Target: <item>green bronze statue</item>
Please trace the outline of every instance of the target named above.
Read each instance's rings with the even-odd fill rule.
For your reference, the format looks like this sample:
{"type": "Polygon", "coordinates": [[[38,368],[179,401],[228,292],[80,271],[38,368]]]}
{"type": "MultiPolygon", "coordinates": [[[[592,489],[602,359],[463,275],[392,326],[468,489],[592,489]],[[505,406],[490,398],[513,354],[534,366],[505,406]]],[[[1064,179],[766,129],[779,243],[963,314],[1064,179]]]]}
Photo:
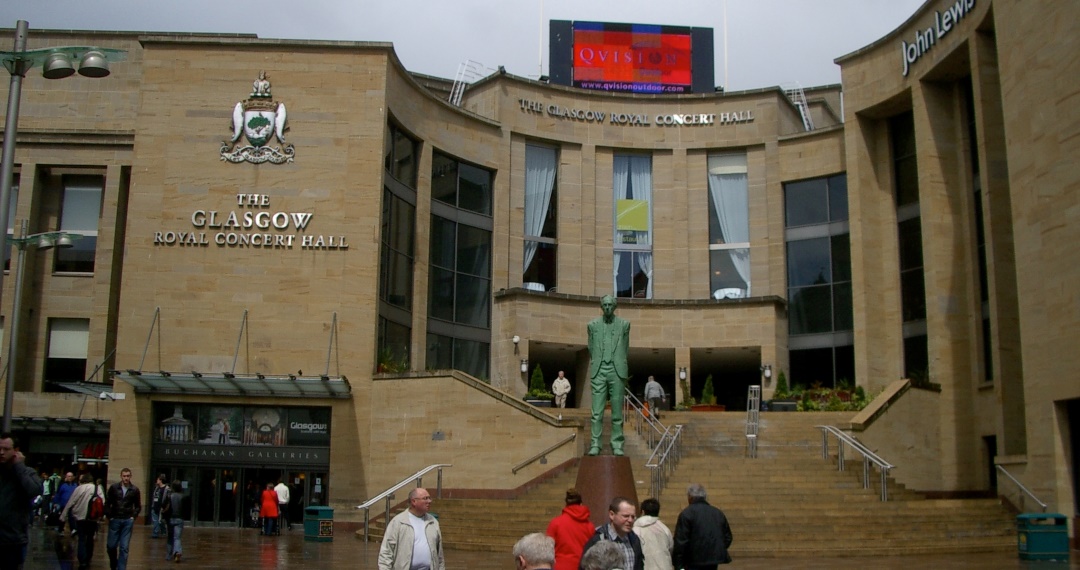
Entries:
{"type": "Polygon", "coordinates": [[[587,455],[594,456],[600,454],[603,417],[606,403],[611,401],[611,444],[613,455],[623,456],[623,400],[626,382],[628,378],[628,354],[630,335],[630,323],[614,315],[618,303],[614,297],[607,295],[600,300],[603,316],[595,319],[588,324],[588,346],[590,357],[589,375],[592,392],[591,425],[591,444],[587,455]]]}

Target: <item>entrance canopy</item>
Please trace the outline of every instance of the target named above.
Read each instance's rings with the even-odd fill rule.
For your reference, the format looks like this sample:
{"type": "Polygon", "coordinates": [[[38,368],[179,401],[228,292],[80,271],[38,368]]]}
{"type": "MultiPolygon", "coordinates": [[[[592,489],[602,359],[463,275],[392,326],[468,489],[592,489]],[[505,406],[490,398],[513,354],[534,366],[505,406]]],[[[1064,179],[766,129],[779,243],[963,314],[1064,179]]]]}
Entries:
{"type": "Polygon", "coordinates": [[[240,375],[229,373],[205,374],[197,372],[173,373],[164,371],[150,372],[128,370],[113,372],[113,376],[133,386],[137,394],[176,394],[261,397],[336,398],[351,398],[351,388],[345,376],[331,377],[326,375],[310,377],[292,375],[274,376],[260,374],[250,375],[240,375]]]}
{"type": "Polygon", "coordinates": [[[12,431],[17,432],[79,434],[96,435],[94,434],[108,435],[110,428],[110,420],[79,418],[39,417],[22,417],[12,415],[11,424],[12,431]]]}

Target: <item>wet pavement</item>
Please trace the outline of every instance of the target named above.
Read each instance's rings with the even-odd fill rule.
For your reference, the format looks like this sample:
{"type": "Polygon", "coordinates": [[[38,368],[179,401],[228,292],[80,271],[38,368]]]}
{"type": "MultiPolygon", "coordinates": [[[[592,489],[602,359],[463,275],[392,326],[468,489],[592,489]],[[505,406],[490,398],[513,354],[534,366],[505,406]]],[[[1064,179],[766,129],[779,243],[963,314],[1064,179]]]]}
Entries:
{"type": "MultiPolygon", "coordinates": [[[[304,540],[302,529],[297,528],[280,536],[262,537],[255,529],[213,528],[183,528],[183,563],[177,564],[164,561],[165,543],[164,539],[151,539],[148,527],[139,524],[133,534],[128,568],[135,570],[192,567],[202,570],[332,569],[377,570],[378,543],[363,543],[351,533],[338,534],[332,542],[318,543],[304,540]]],[[[786,558],[738,558],[729,568],[772,570],[780,568],[819,569],[883,569],[910,570],[926,568],[953,570],[1055,569],[1064,570],[1080,570],[1080,552],[1073,551],[1071,563],[1021,561],[1015,553],[997,553],[871,557],[796,559],[786,558]]],[[[60,539],[54,530],[35,527],[31,529],[31,544],[25,570],[77,568],[71,539],[60,539]]],[[[445,552],[448,570],[510,570],[515,568],[510,552],[472,552],[449,549],[445,552]]],[[[105,533],[100,531],[90,569],[107,570],[110,564],[105,549],[105,533]]]]}

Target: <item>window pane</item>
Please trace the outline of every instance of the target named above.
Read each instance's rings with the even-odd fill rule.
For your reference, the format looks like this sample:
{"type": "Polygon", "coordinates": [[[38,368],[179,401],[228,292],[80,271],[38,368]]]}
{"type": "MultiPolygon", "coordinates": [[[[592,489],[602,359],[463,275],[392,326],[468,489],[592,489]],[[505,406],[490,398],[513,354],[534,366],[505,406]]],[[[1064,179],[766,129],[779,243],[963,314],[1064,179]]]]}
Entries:
{"type": "Polygon", "coordinates": [[[723,289],[738,289],[742,291],[741,296],[746,296],[750,287],[748,281],[739,270],[739,265],[747,275],[749,271],[749,248],[740,248],[738,249],[714,250],[710,251],[710,268],[711,272],[710,289],[715,296],[717,292],[730,293],[723,289]]]}
{"type": "Polygon", "coordinates": [[[820,383],[824,387],[833,387],[833,352],[831,348],[823,348],[821,349],[792,350],[789,355],[791,371],[790,385],[799,384],[806,388],[812,387],[816,383],[820,383]]]}
{"type": "Polygon", "coordinates": [[[898,229],[900,266],[901,270],[919,268],[923,266],[923,259],[921,237],[921,222],[919,218],[914,218],[898,223],[898,229]]]}
{"type": "Polygon", "coordinates": [[[789,329],[791,335],[830,332],[832,328],[832,309],[831,288],[827,285],[792,289],[789,294],[789,329]]]}
{"type": "Polygon", "coordinates": [[[453,348],[454,340],[449,337],[428,333],[427,336],[427,352],[426,365],[428,369],[449,369],[453,368],[453,348]]]}
{"type": "Polygon", "coordinates": [[[455,322],[483,328],[489,328],[490,300],[490,280],[466,275],[458,274],[457,279],[455,322]]]}
{"type": "Polygon", "coordinates": [[[535,247],[532,261],[523,273],[523,283],[541,283],[546,291],[556,287],[557,249],[556,244],[526,241],[525,246],[526,252],[531,247],[535,247]]]}
{"type": "Polygon", "coordinates": [[[458,167],[460,179],[459,186],[458,207],[467,210],[486,215],[491,215],[492,204],[491,175],[489,171],[464,163],[459,163],[458,167]]]}
{"type": "Polygon", "coordinates": [[[456,226],[454,222],[432,215],[430,243],[430,263],[435,266],[450,269],[455,267],[456,237],[456,226]]]}
{"type": "Polygon", "coordinates": [[[856,385],[854,349],[853,344],[834,347],[835,363],[835,378],[838,385],[847,383],[852,386],[856,385]]]}
{"type": "Polygon", "coordinates": [[[832,279],[834,282],[847,281],[851,281],[851,272],[850,247],[849,234],[833,235],[831,241],[832,261],[831,259],[832,279]]]}
{"type": "Polygon", "coordinates": [[[489,379],[489,344],[480,342],[460,339],[454,339],[454,368],[458,369],[485,381],[489,379]]]}
{"type": "Polygon", "coordinates": [[[455,206],[457,205],[457,162],[447,156],[435,153],[432,160],[432,198],[439,201],[455,206]]]}
{"type": "Polygon", "coordinates": [[[391,224],[388,232],[390,246],[394,249],[412,257],[414,250],[414,231],[415,209],[411,204],[395,196],[393,200],[391,224]]]}
{"type": "Polygon", "coordinates": [[[411,311],[411,294],[413,270],[412,259],[396,252],[390,252],[387,261],[387,292],[385,300],[391,304],[411,311]]]}
{"type": "Polygon", "coordinates": [[[925,335],[921,335],[904,339],[904,354],[905,376],[915,383],[929,382],[928,357],[928,337],[925,335]]]}
{"type": "Polygon", "coordinates": [[[829,207],[830,211],[829,215],[830,221],[836,222],[848,220],[849,215],[848,210],[846,173],[828,178],[829,194],[829,207]]]}
{"type": "Polygon", "coordinates": [[[853,310],[852,289],[851,282],[838,283],[833,286],[833,331],[848,331],[853,330],[853,310]]]}
{"type": "Polygon", "coordinates": [[[454,289],[454,275],[452,271],[442,269],[432,266],[430,270],[429,293],[429,315],[433,318],[449,321],[453,321],[454,301],[455,296],[454,289]]]}
{"type": "Polygon", "coordinates": [[[830,257],[830,238],[815,238],[787,242],[787,257],[788,283],[789,287],[826,284],[831,282],[830,257]]]}
{"type": "MultiPolygon", "coordinates": [[[[410,360],[409,356],[411,339],[411,328],[384,318],[380,318],[379,340],[380,360],[384,354],[395,364],[403,364],[407,366],[410,360]]],[[[384,362],[377,362],[378,366],[384,362]]]]}
{"type": "Polygon", "coordinates": [[[396,127],[392,125],[390,127],[391,139],[386,158],[386,169],[397,181],[415,189],[417,169],[416,152],[417,143],[406,135],[396,127]]]}
{"type": "Polygon", "coordinates": [[[826,179],[815,179],[785,184],[785,211],[786,227],[792,227],[813,224],[825,223],[829,221],[828,215],[827,188],[826,179]]]}
{"type": "Polygon", "coordinates": [[[92,273],[94,269],[97,237],[93,235],[84,235],[80,238],[75,240],[72,247],[56,248],[55,253],[55,272],[75,272],[92,273]]]}
{"type": "Polygon", "coordinates": [[[895,181],[896,186],[895,191],[897,207],[913,203],[919,202],[918,171],[914,127],[913,113],[909,111],[896,116],[889,120],[889,124],[895,181]]]}
{"type": "Polygon", "coordinates": [[[458,237],[457,270],[462,273],[486,277],[490,277],[491,271],[491,232],[470,226],[458,224],[458,237]]]}
{"type": "Polygon", "coordinates": [[[901,272],[902,316],[904,322],[926,319],[926,311],[925,288],[923,271],[921,268],[913,270],[901,272]]]}
{"type": "Polygon", "coordinates": [[[64,193],[61,218],[60,229],[64,231],[94,232],[98,231],[98,224],[104,180],[99,176],[70,176],[64,178],[64,193]]]}
{"type": "Polygon", "coordinates": [[[617,268],[615,283],[616,297],[633,297],[633,279],[632,256],[631,252],[615,252],[614,255],[617,268]]]}

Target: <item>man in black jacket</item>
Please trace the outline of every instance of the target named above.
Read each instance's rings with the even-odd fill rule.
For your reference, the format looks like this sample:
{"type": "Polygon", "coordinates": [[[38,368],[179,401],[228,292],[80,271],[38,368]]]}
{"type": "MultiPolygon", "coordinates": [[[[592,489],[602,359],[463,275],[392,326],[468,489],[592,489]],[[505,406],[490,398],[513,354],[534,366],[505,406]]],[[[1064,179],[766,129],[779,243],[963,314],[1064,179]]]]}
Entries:
{"type": "Polygon", "coordinates": [[[615,497],[609,505],[609,524],[603,525],[597,528],[594,534],[584,546],[582,551],[583,555],[594,545],[603,540],[610,540],[619,546],[623,552],[626,561],[625,570],[644,570],[644,556],[639,538],[633,531],[633,524],[636,518],[637,507],[635,503],[629,499],[622,497],[615,497]]]}
{"type": "Polygon", "coordinates": [[[726,564],[732,562],[728,551],[733,539],[728,522],[722,511],[707,502],[705,488],[699,484],[692,484],[687,488],[688,505],[679,515],[675,531],[672,557],[675,568],[683,568],[687,570],[715,570],[719,564],[726,564]]]}
{"type": "Polygon", "coordinates": [[[35,470],[25,464],[25,458],[19,449],[17,442],[11,434],[3,433],[0,437],[0,569],[15,569],[20,568],[24,560],[28,543],[28,530],[33,499],[42,493],[42,482],[35,470]]]}
{"type": "Polygon", "coordinates": [[[135,519],[141,511],[142,507],[140,490],[131,482],[132,476],[132,471],[126,467],[121,470],[121,481],[110,486],[106,492],[105,505],[105,515],[108,519],[107,552],[109,556],[111,570],[126,570],[131,536],[135,519]]]}

